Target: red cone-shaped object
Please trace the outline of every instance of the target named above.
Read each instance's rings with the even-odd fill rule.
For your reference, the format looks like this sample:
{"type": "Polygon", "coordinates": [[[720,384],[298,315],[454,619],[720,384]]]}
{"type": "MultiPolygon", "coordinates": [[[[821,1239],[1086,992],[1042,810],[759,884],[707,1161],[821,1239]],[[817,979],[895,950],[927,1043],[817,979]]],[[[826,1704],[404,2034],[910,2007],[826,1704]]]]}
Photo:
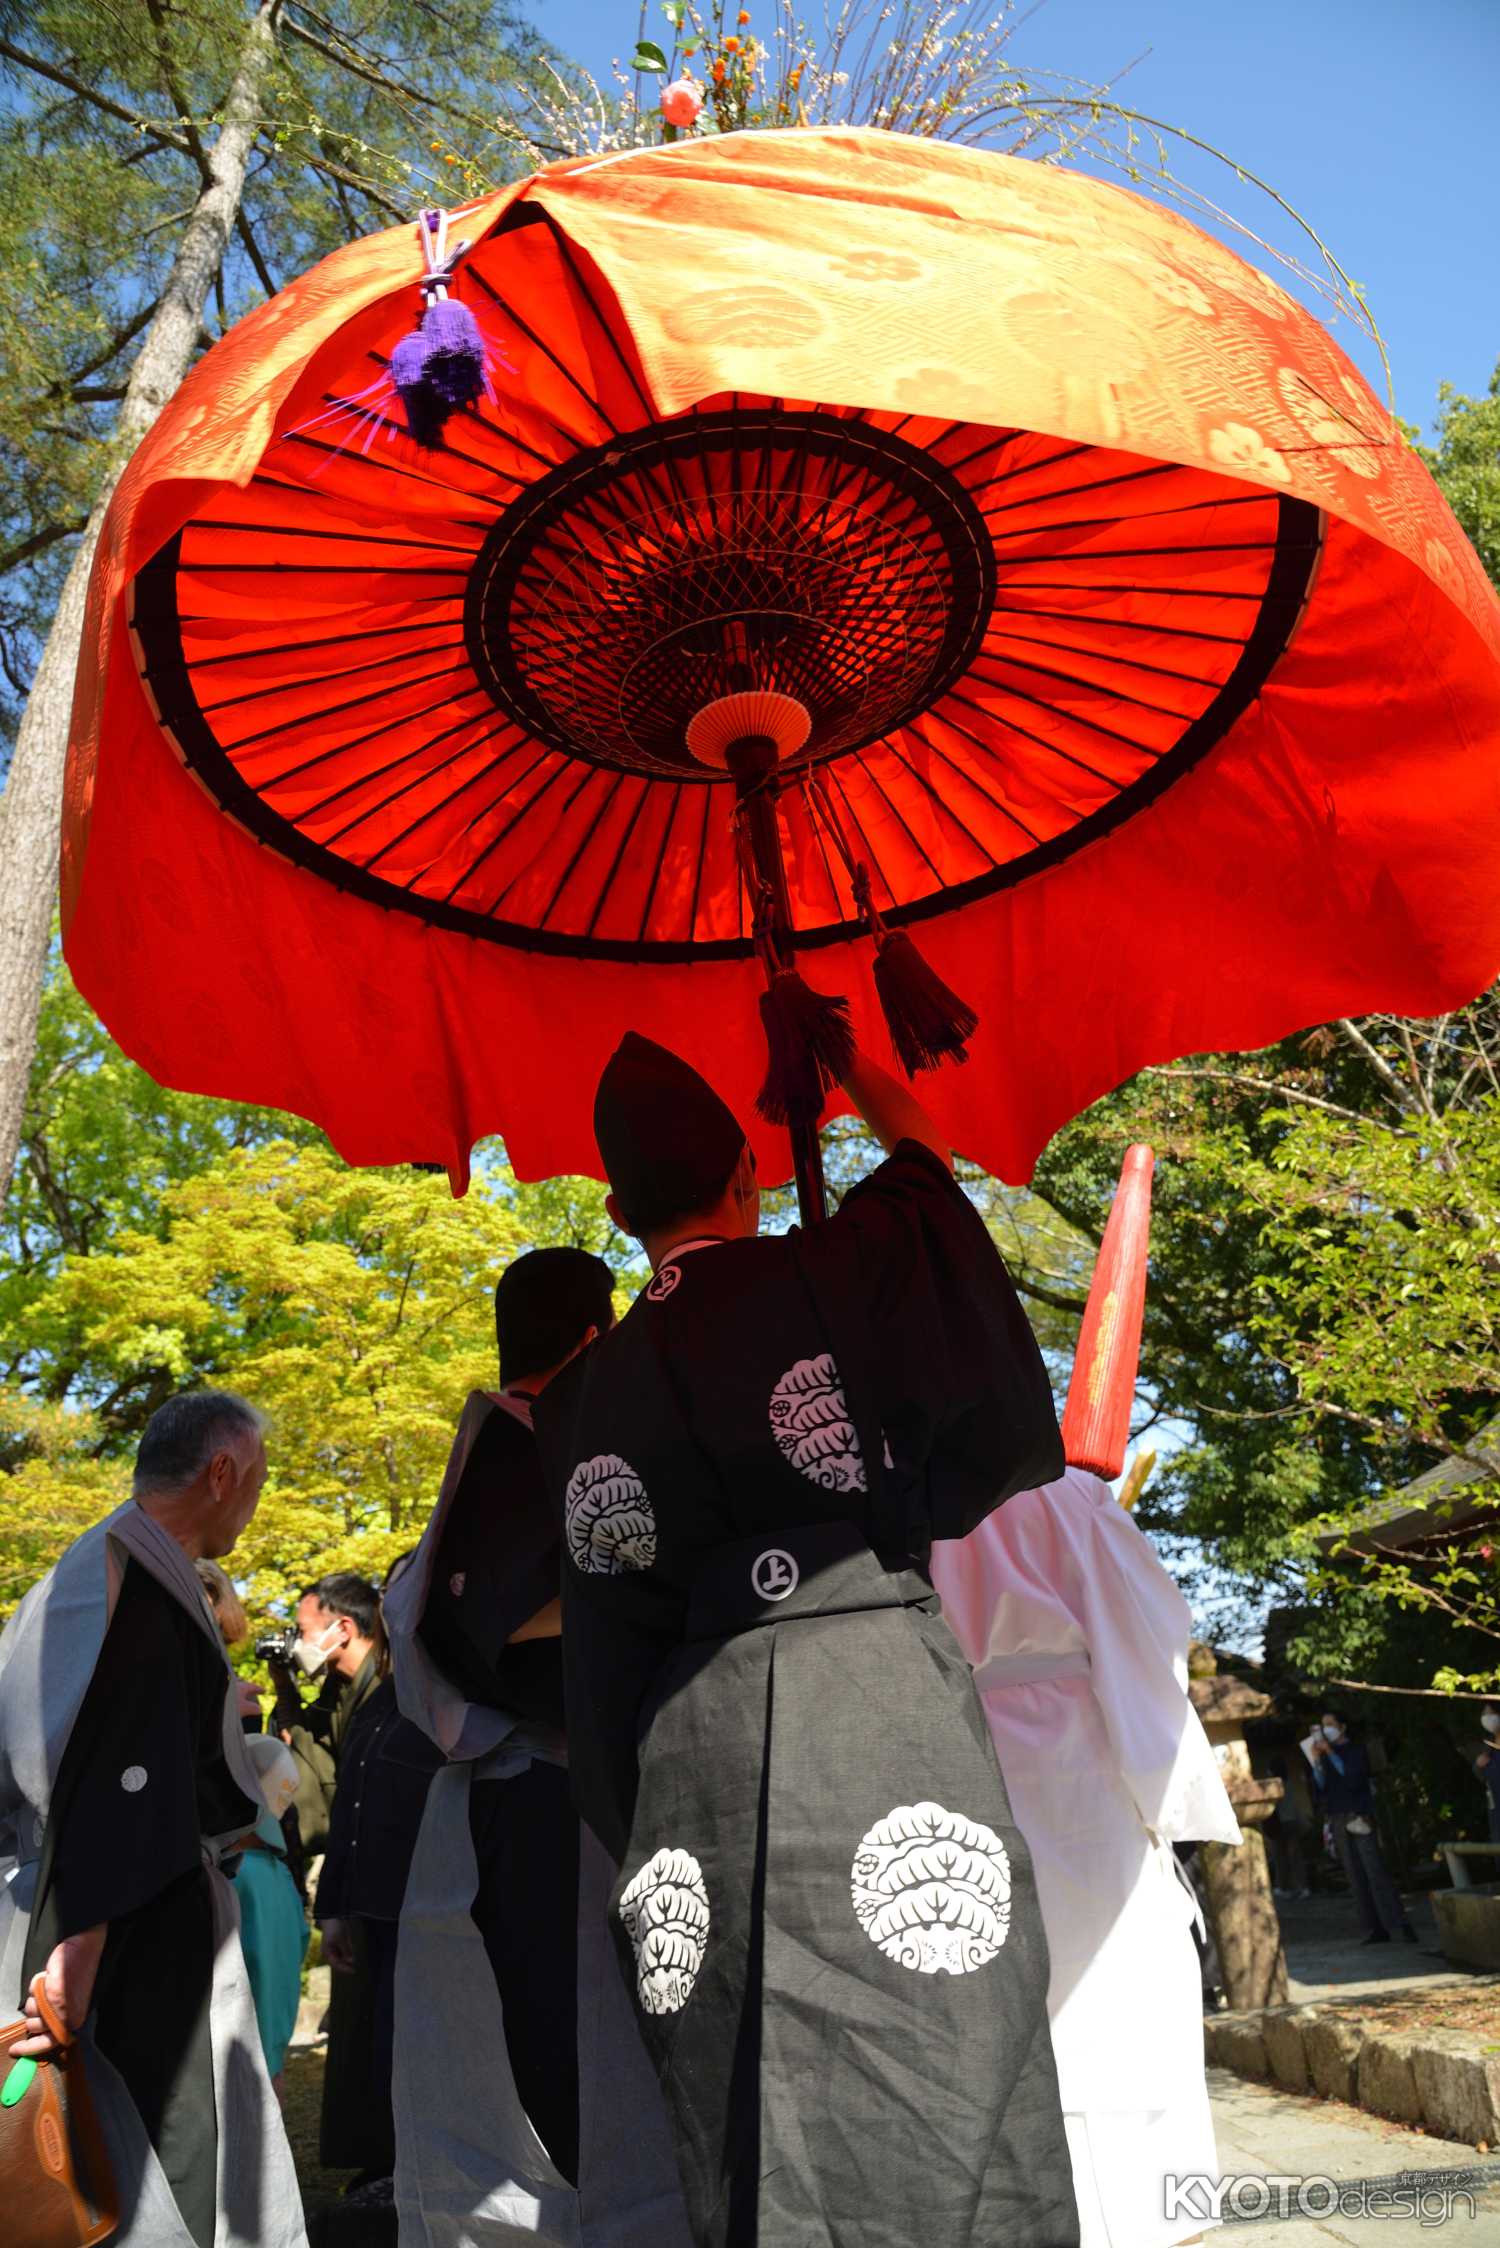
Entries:
{"type": "Polygon", "coordinates": [[[1153,1150],[1138,1143],[1127,1149],[1116,1195],[1096,1263],[1061,1427],[1067,1462],[1113,1480],[1124,1464],[1140,1350],[1146,1280],[1153,1150]]]}

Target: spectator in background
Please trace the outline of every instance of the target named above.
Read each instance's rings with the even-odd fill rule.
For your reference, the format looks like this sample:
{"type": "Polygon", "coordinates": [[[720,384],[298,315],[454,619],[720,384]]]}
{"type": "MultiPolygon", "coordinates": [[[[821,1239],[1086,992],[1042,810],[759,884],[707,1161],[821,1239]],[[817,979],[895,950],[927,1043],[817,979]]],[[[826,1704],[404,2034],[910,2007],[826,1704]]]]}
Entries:
{"type": "Polygon", "coordinates": [[[291,1816],[298,1780],[297,1767],[288,1747],[274,1736],[256,1732],[246,1744],[265,1803],[234,1875],[241,1916],[241,1940],[267,2071],[279,2101],[282,2097],[282,2077],[287,2047],[295,2027],[301,1992],[301,1967],[309,1941],[303,1901],[288,1861],[282,1822],[291,1816]]]}
{"type": "Polygon", "coordinates": [[[1488,1835],[1491,1842],[1500,1845],[1500,1752],[1500,1743],[1496,1740],[1500,1732],[1500,1702],[1488,1701],[1481,1707],[1480,1722],[1486,1741],[1475,1760],[1475,1769],[1485,1784],[1488,1804],[1488,1835]]]}
{"type": "MultiPolygon", "coordinates": [[[[316,1700],[303,1706],[290,1668],[273,1664],[278,1693],[276,1722],[299,1767],[296,1807],[303,1847],[309,1860],[326,1850],[338,1775],[351,1725],[379,1684],[387,1661],[377,1587],[352,1571],[327,1575],[303,1592],[295,1614],[298,1634],[292,1660],[303,1677],[321,1682],[316,1700]]],[[[386,2159],[386,2141],[372,2087],[374,1984],[361,1927],[354,1923],[352,1961],[331,1979],[319,2155],[324,2167],[378,2176],[386,2159]]]]}
{"type": "MultiPolygon", "coordinates": [[[[201,1557],[194,1565],[227,1650],[249,1638],[249,1625],[245,1610],[230,1578],[216,1561],[201,1557]]],[[[261,1693],[255,1683],[235,1674],[234,1685],[238,1710],[247,1732],[259,1732],[262,1728],[261,1693]]]]}
{"type": "MultiPolygon", "coordinates": [[[[384,1674],[353,1716],[342,1744],[327,1847],[315,1905],[325,1958],[337,1977],[352,1974],[363,1959],[370,1976],[372,2000],[367,2135],[361,2154],[366,2175],[344,2198],[361,2212],[358,2241],[373,2243],[381,2234],[383,2211],[389,2210],[388,2237],[396,2239],[393,2176],[395,2152],[392,2094],[395,1980],[398,1924],[431,1778],[444,1757],[423,1732],[399,1713],[393,1679],[384,1674]]],[[[398,1558],[386,1576],[387,1591],[411,1559],[398,1558]]],[[[341,2231],[326,2225],[323,2237],[332,2241],[341,2231]]]]}
{"type": "Polygon", "coordinates": [[[321,1579],[302,1594],[296,1612],[298,1636],[292,1659],[296,1672],[318,1684],[319,1691],[311,1704],[303,1704],[292,1667],[274,1662],[271,1666],[277,1694],[276,1725],[300,1766],[296,1805],[303,1848],[309,1859],[322,1854],[326,1846],[341,1746],[355,1713],[377,1686],[384,1658],[384,1641],[379,1619],[379,1593],[373,1582],[352,1572],[337,1572],[321,1579]]]}
{"type": "Polygon", "coordinates": [[[1410,1943],[1418,1940],[1395,1883],[1384,1862],[1374,1824],[1374,1801],[1368,1757],[1363,1747],[1351,1740],[1338,1714],[1326,1711],[1307,1747],[1319,1803],[1326,1816],[1357,1907],[1366,1927],[1363,1944],[1386,1943],[1398,1932],[1410,1943]]]}

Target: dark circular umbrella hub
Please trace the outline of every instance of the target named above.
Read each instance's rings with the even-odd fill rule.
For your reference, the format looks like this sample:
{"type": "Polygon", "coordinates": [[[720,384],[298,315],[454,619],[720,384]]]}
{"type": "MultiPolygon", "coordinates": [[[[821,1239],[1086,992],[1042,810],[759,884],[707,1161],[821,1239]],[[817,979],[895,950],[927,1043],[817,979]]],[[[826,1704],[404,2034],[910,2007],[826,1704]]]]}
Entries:
{"type": "Polygon", "coordinates": [[[994,544],[972,495],[942,463],[888,430],[836,413],[738,409],[649,426],[568,460],[538,481],[492,528],[470,577],[464,621],[471,662],[499,706],[543,741],[608,766],[677,777],[710,779],[686,750],[687,725],[704,704],[736,692],[765,688],[796,697],[813,717],[800,765],[870,744],[930,706],[970,664],[987,627],[996,585],[994,544]]]}

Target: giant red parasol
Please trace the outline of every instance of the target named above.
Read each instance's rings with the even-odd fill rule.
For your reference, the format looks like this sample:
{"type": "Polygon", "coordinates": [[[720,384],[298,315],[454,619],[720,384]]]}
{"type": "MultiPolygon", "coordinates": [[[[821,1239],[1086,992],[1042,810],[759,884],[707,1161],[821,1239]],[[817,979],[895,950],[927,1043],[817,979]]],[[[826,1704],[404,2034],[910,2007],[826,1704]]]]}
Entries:
{"type": "MultiPolygon", "coordinates": [[[[200,364],[129,466],[101,540],[75,713],[63,870],[66,948],[79,984],[119,1040],[163,1082],[309,1115],[352,1161],[443,1160],[461,1181],[474,1140],[499,1131],[521,1175],[597,1169],[589,1102],[599,1068],[627,1024],[686,1051],[745,1114],[764,1061],[752,1020],[760,987],[728,773],[691,753],[686,729],[706,702],[768,687],[807,714],[755,812],[786,861],[785,906],[809,983],[849,995],[861,1039],[885,1051],[849,864],[868,867],[874,906],[980,1014],[968,1067],[932,1081],[932,1107],[967,1153],[1018,1180],[1058,1125],[1142,1064],[1209,1047],[1250,1047],[1343,1011],[1433,1012],[1470,998],[1500,966],[1500,607],[1443,502],[1388,415],[1312,317],[1230,251],[1144,198],[1034,163],[871,131],[733,135],[556,168],[465,213],[454,289],[487,334],[493,392],[452,415],[435,451],[408,436],[385,369],[419,306],[415,227],[342,250],[243,323],[200,364]]],[[[785,1138],[757,1125],[763,1161],[785,1176],[785,1138]]]]}

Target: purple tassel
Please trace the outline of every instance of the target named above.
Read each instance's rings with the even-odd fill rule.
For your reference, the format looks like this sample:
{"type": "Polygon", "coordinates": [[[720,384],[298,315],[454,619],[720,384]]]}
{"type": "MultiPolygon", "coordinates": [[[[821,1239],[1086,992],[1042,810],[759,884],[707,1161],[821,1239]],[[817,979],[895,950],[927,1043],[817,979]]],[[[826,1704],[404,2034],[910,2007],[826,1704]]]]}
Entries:
{"type": "Polygon", "coordinates": [[[392,351],[389,366],[394,387],[405,411],[409,433],[417,443],[430,448],[439,444],[449,409],[430,384],[427,372],[432,349],[425,331],[416,331],[402,338],[392,351]]]}
{"type": "Polygon", "coordinates": [[[423,379],[451,411],[475,403],[487,388],[485,342],[472,310],[452,296],[434,300],[424,314],[421,333],[428,350],[423,379]]]}

